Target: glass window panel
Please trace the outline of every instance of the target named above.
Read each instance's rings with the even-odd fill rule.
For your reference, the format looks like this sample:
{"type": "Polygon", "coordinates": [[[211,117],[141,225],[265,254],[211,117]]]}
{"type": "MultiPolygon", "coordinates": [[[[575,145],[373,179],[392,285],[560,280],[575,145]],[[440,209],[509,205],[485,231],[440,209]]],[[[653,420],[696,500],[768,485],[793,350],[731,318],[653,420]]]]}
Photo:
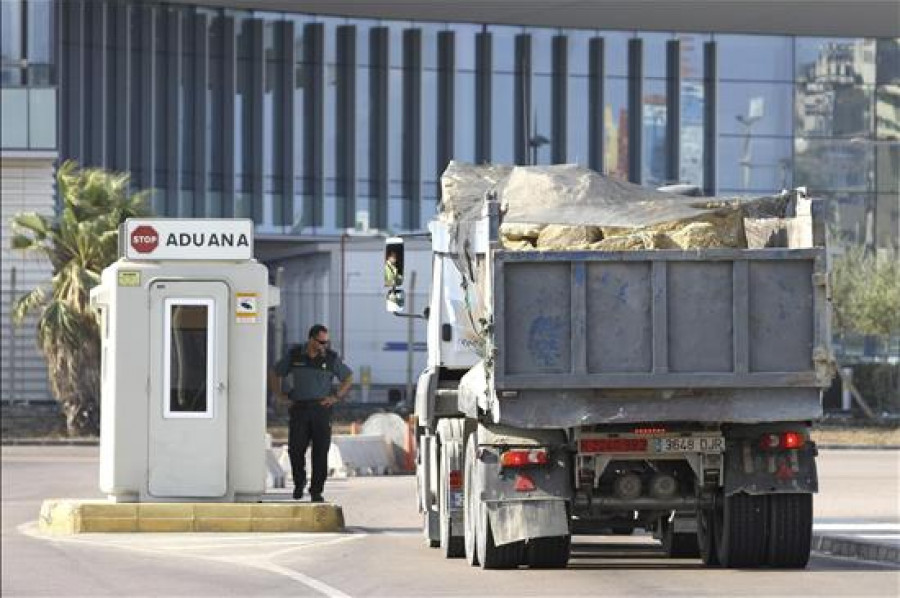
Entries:
{"type": "Polygon", "coordinates": [[[793,63],[793,38],[756,35],[716,35],[717,45],[718,73],[721,81],[770,81],[793,82],[794,78],[793,63]]]}
{"type": "Polygon", "coordinates": [[[687,33],[680,33],[675,36],[680,42],[680,73],[682,80],[702,80],[704,76],[704,44],[710,40],[711,36],[707,35],[687,33]]]}
{"type": "Polygon", "coordinates": [[[646,33],[641,33],[640,37],[643,41],[643,74],[645,78],[666,78],[666,43],[673,38],[670,34],[660,33],[646,33]]]}
{"type": "Polygon", "coordinates": [[[622,79],[611,79],[606,82],[606,94],[604,112],[604,131],[605,135],[604,152],[604,167],[607,175],[624,180],[628,180],[628,106],[627,81],[622,79]]]}
{"type": "Polygon", "coordinates": [[[488,30],[492,35],[492,51],[493,65],[492,70],[495,72],[513,72],[515,68],[515,36],[523,31],[522,28],[502,26],[491,26],[488,30]]]}
{"type": "Polygon", "coordinates": [[[386,24],[389,28],[389,46],[388,50],[389,54],[389,66],[393,68],[403,68],[403,31],[407,28],[412,28],[413,24],[409,22],[398,22],[394,21],[386,24]]]}
{"type": "Polygon", "coordinates": [[[0,25],[2,33],[0,37],[0,63],[2,63],[2,78],[0,78],[0,85],[5,86],[23,85],[22,76],[22,71],[17,62],[22,59],[22,36],[23,4],[22,0],[3,0],[0,4],[0,25]]]}
{"type": "Polygon", "coordinates": [[[378,24],[368,20],[359,20],[351,19],[347,23],[356,26],[356,61],[357,67],[365,67],[370,65],[369,43],[370,35],[370,29],[378,24]]]}
{"type": "Polygon", "coordinates": [[[532,79],[532,92],[530,122],[530,138],[528,139],[529,157],[530,162],[536,164],[552,164],[552,77],[548,75],[535,75],[532,79]]]}
{"type": "Polygon", "coordinates": [[[0,92],[2,99],[2,110],[0,110],[0,117],[2,117],[2,129],[0,133],[2,140],[0,147],[7,149],[24,149],[28,147],[28,122],[26,116],[28,109],[28,90],[24,88],[2,88],[0,92]]]}
{"type": "Polygon", "coordinates": [[[567,114],[567,162],[587,166],[589,155],[589,130],[588,126],[589,106],[589,89],[588,78],[581,76],[571,76],[568,81],[567,114]]]}
{"type": "MultiPolygon", "coordinates": [[[[209,71],[209,76],[207,92],[207,115],[206,132],[207,146],[209,153],[209,173],[211,182],[214,176],[218,176],[221,186],[221,176],[224,171],[223,166],[224,156],[222,144],[223,132],[223,127],[231,125],[232,120],[229,115],[229,124],[223,123],[224,113],[224,102],[223,59],[220,57],[210,58],[209,71]]],[[[220,189],[222,187],[213,187],[211,183],[209,188],[220,189]]]]}
{"type": "Polygon", "coordinates": [[[680,133],[680,162],[679,174],[680,182],[689,184],[702,185],[703,181],[704,140],[703,131],[704,101],[704,88],[702,83],[697,81],[682,81],[680,105],[681,114],[680,133]]]}
{"type": "Polygon", "coordinates": [[[223,217],[223,193],[219,190],[207,190],[206,195],[205,216],[211,218],[223,217]]]}
{"type": "MultiPolygon", "coordinates": [[[[293,137],[293,146],[295,185],[296,191],[302,191],[304,183],[304,136],[305,132],[304,103],[304,80],[306,67],[303,62],[304,27],[305,21],[293,15],[295,40],[294,47],[294,81],[293,120],[294,124],[292,133],[293,137]]],[[[295,196],[294,205],[294,220],[295,224],[299,223],[298,205],[300,203],[295,196]]]]}
{"type": "MultiPolygon", "coordinates": [[[[335,179],[337,175],[336,153],[337,147],[337,65],[333,62],[324,66],[324,94],[323,117],[324,122],[323,151],[324,175],[327,179],[335,179]]],[[[326,30],[325,47],[336,48],[336,35],[333,27],[326,30]]]]}
{"type": "Polygon", "coordinates": [[[337,62],[337,43],[336,26],[347,24],[344,18],[322,17],[316,20],[324,25],[324,59],[326,65],[335,65],[337,62]]]}
{"type": "Polygon", "coordinates": [[[659,186],[669,183],[666,176],[667,153],[666,148],[667,109],[666,96],[666,84],[664,80],[653,79],[645,81],[643,88],[643,95],[642,118],[643,122],[642,133],[642,165],[643,171],[642,176],[643,184],[649,186],[659,186]]]}
{"type": "Polygon", "coordinates": [[[827,204],[829,245],[848,247],[866,245],[874,241],[874,208],[872,196],[866,193],[842,192],[817,194],[826,200],[827,204]]]}
{"type": "Polygon", "coordinates": [[[900,38],[894,39],[878,39],[876,45],[876,79],[877,83],[882,84],[893,83],[900,84],[900,38]]]}
{"type": "Polygon", "coordinates": [[[628,73],[628,55],[627,50],[628,40],[633,37],[632,33],[603,31],[599,34],[604,38],[605,60],[605,76],[627,77],[628,73]]]}
{"type": "Polygon", "coordinates": [[[876,191],[880,193],[900,191],[900,142],[880,142],[876,144],[876,174],[877,178],[876,187],[876,191]]]}
{"type": "Polygon", "coordinates": [[[570,30],[565,32],[567,39],[568,69],[570,75],[589,75],[589,47],[590,41],[595,35],[595,31],[579,30],[570,30]]]}
{"type": "Polygon", "coordinates": [[[875,80],[875,40],[830,38],[810,38],[798,37],[796,41],[796,78],[798,82],[816,81],[839,84],[873,84],[875,80]]]}
{"type": "Polygon", "coordinates": [[[389,161],[388,172],[390,181],[399,183],[402,177],[403,123],[403,73],[401,68],[390,68],[388,75],[388,150],[389,161]]]}
{"type": "Polygon", "coordinates": [[[801,136],[832,137],[871,137],[873,129],[873,88],[860,86],[824,83],[798,83],[796,98],[796,135],[801,136]]]}
{"type": "Polygon", "coordinates": [[[788,137],[793,134],[792,108],[793,104],[793,86],[789,84],[773,83],[721,83],[718,87],[719,96],[717,109],[719,130],[723,134],[745,134],[748,128],[753,135],[778,135],[788,137]]]}
{"type": "Polygon", "coordinates": [[[893,249],[895,257],[900,249],[900,191],[892,194],[880,194],[876,196],[875,229],[876,247],[893,249]]]}
{"type": "Polygon", "coordinates": [[[423,23],[418,27],[421,29],[422,45],[422,51],[421,55],[422,67],[426,70],[438,68],[438,62],[437,37],[438,33],[446,28],[444,24],[428,23],[423,23]]]}
{"type": "Polygon", "coordinates": [[[884,85],[877,88],[876,97],[876,108],[875,129],[876,137],[881,140],[900,140],[900,84],[896,85],[884,85]]]}
{"type": "MultiPolygon", "coordinates": [[[[29,130],[29,147],[33,149],[56,149],[56,126],[57,122],[56,115],[56,88],[29,88],[28,93],[30,103],[28,116],[29,130]]],[[[4,103],[4,113],[6,108],[4,103]]]]}
{"type": "Polygon", "coordinates": [[[422,75],[421,112],[421,167],[423,180],[435,180],[439,173],[446,165],[437,165],[437,82],[438,76],[436,71],[425,70],[422,75]]]}
{"type": "Polygon", "coordinates": [[[212,410],[210,395],[212,389],[211,378],[212,371],[210,359],[212,302],[208,300],[167,300],[167,350],[169,356],[166,380],[168,392],[166,416],[181,414],[211,414],[212,410]]]}
{"type": "Polygon", "coordinates": [[[284,95],[283,60],[283,28],[269,21],[265,28],[271,32],[267,36],[265,49],[266,67],[264,85],[263,116],[264,120],[263,135],[263,174],[270,181],[269,190],[273,192],[280,192],[283,188],[283,177],[282,148],[284,129],[283,103],[281,99],[284,95]]]}
{"type": "MultiPolygon", "coordinates": [[[[369,94],[370,84],[370,70],[366,67],[356,67],[356,83],[355,110],[356,124],[354,133],[356,138],[355,159],[357,186],[357,192],[360,193],[368,183],[370,177],[369,173],[370,129],[370,112],[372,100],[369,94]]],[[[368,43],[366,38],[358,37],[358,43],[368,43]]]]}
{"type": "Polygon", "coordinates": [[[475,76],[473,72],[458,72],[456,75],[454,93],[454,129],[451,133],[455,137],[454,141],[453,156],[456,160],[466,162],[474,162],[475,156],[475,76]]]}
{"type": "MultiPolygon", "coordinates": [[[[181,11],[182,21],[182,50],[179,86],[179,128],[181,132],[181,163],[180,184],[182,189],[193,189],[195,183],[194,176],[196,164],[194,159],[195,153],[195,72],[196,58],[194,50],[195,25],[193,15],[187,10],[181,11]]],[[[186,216],[191,215],[193,211],[192,203],[187,203],[191,200],[184,194],[180,194],[179,214],[186,216]]]]}
{"type": "MultiPolygon", "coordinates": [[[[27,4],[28,9],[27,22],[28,27],[27,48],[27,55],[29,63],[48,64],[52,62],[53,18],[53,0],[29,0],[27,4]]],[[[7,29],[4,27],[4,36],[7,29]]]]}
{"type": "MultiPolygon", "coordinates": [[[[246,18],[236,19],[235,27],[237,32],[236,49],[237,56],[236,73],[236,92],[234,104],[235,114],[234,124],[235,190],[243,192],[250,191],[249,176],[252,170],[252,157],[247,149],[250,142],[250,133],[252,129],[252,116],[251,77],[253,65],[249,57],[252,34],[251,22],[246,18]]],[[[238,193],[237,202],[243,208],[246,198],[244,193],[238,193]]],[[[249,215],[242,211],[241,216],[249,215]]]]}
{"type": "Polygon", "coordinates": [[[552,48],[553,38],[558,31],[542,28],[540,29],[528,29],[527,32],[531,35],[532,53],[532,74],[552,74],[553,65],[552,54],[552,48]]]}
{"type": "Polygon", "coordinates": [[[504,73],[494,72],[492,76],[492,92],[491,121],[492,133],[491,162],[512,164],[514,160],[514,120],[515,112],[513,108],[515,101],[514,90],[515,84],[514,75],[510,73],[504,73]]]}
{"type": "Polygon", "coordinates": [[[394,232],[406,230],[403,226],[403,212],[406,201],[402,194],[399,182],[390,184],[390,194],[388,202],[388,230],[394,232]]]}
{"type": "Polygon", "coordinates": [[[476,63],[475,51],[476,45],[476,36],[483,28],[478,25],[454,25],[452,28],[455,34],[456,66],[457,71],[474,71],[476,63]]]}
{"type": "Polygon", "coordinates": [[[866,141],[809,139],[797,137],[795,141],[795,183],[799,186],[807,186],[814,194],[820,190],[871,190],[874,182],[874,143],[866,141]]]}
{"type": "MultiPolygon", "coordinates": [[[[718,144],[718,184],[720,189],[738,193],[772,193],[791,187],[791,170],[792,148],[790,139],[752,137],[748,138],[734,137],[720,137],[718,144]]],[[[797,180],[798,185],[805,184],[797,180]]]]}

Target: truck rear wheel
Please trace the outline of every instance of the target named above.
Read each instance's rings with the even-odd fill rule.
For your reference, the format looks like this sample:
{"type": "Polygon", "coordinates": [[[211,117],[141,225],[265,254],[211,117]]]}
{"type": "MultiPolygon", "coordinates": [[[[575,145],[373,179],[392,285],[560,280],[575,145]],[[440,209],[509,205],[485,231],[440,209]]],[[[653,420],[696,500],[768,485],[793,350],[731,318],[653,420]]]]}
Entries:
{"type": "Polygon", "coordinates": [[[451,520],[449,499],[450,495],[449,480],[452,463],[459,463],[460,442],[455,441],[444,442],[441,448],[439,479],[439,490],[440,544],[446,558],[459,558],[465,556],[465,537],[452,535],[451,520]]]}
{"type": "Polygon", "coordinates": [[[527,564],[532,568],[565,568],[570,557],[571,545],[571,535],[545,538],[537,538],[528,541],[525,548],[527,564]]]}
{"type": "Polygon", "coordinates": [[[773,494],[768,496],[769,502],[768,555],[767,561],[770,566],[778,568],[805,568],[808,562],[811,546],[813,503],[811,494],[773,494]]]}
{"type": "Polygon", "coordinates": [[[474,433],[469,435],[465,444],[464,463],[464,551],[467,562],[472,566],[478,566],[479,562],[476,544],[477,529],[476,518],[477,510],[476,505],[477,493],[474,487],[475,451],[476,438],[474,433]]]}
{"type": "Polygon", "coordinates": [[[495,545],[489,517],[487,507],[483,502],[479,500],[479,523],[477,539],[478,560],[483,569],[508,569],[517,567],[524,562],[524,542],[514,542],[499,546],[495,545]]]}
{"type": "Polygon", "coordinates": [[[768,501],[765,495],[748,495],[741,492],[730,496],[725,496],[720,509],[716,509],[716,519],[714,527],[719,561],[723,567],[740,568],[752,568],[764,565],[767,559],[767,543],[768,501]]]}
{"type": "Polygon", "coordinates": [[[699,509],[697,515],[697,540],[699,555],[704,564],[709,567],[717,567],[720,565],[715,540],[715,517],[713,509],[699,509]]]}
{"type": "Polygon", "coordinates": [[[698,534],[692,533],[676,533],[674,530],[674,522],[670,522],[667,518],[661,518],[660,524],[662,528],[662,546],[666,554],[670,558],[696,558],[701,556],[698,541],[698,534]]]}

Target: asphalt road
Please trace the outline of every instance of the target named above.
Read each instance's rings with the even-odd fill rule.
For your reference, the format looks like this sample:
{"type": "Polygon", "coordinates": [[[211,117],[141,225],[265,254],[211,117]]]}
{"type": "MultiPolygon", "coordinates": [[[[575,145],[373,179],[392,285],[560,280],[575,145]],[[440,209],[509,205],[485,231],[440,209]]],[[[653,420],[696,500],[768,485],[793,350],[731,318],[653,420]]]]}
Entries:
{"type": "MultiPolygon", "coordinates": [[[[482,571],[457,560],[444,560],[438,551],[424,548],[414,504],[414,481],[411,476],[329,480],[325,496],[343,506],[349,532],[344,534],[97,534],[50,540],[38,535],[34,524],[42,499],[56,497],[97,497],[97,448],[73,447],[4,447],[2,451],[2,596],[441,596],[684,595],[897,596],[900,592],[900,570],[877,564],[815,555],[805,571],[750,571],[705,569],[698,561],[665,559],[653,541],[645,537],[577,539],[569,569],[558,571],[482,571]]],[[[900,522],[900,451],[822,451],[820,462],[821,493],[816,500],[816,522],[900,522]]]]}

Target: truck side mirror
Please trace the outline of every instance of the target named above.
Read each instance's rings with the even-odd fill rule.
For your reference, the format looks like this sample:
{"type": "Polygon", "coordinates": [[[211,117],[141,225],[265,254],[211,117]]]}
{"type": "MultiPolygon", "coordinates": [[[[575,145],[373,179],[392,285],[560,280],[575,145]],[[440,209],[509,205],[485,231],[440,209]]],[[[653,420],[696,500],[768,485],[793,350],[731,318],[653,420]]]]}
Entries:
{"type": "Polygon", "coordinates": [[[404,262],[404,243],[402,238],[392,237],[387,239],[385,244],[384,267],[384,287],[394,289],[403,286],[404,262]]]}
{"type": "Polygon", "coordinates": [[[386,310],[390,313],[402,313],[405,308],[405,294],[403,290],[398,288],[392,288],[387,291],[386,300],[386,310]]]}

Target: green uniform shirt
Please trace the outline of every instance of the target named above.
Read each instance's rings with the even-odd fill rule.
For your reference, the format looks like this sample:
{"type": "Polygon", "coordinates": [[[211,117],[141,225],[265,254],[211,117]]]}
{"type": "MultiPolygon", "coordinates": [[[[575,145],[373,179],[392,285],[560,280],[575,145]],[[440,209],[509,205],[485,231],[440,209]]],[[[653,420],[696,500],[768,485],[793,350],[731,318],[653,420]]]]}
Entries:
{"type": "Polygon", "coordinates": [[[294,345],[287,351],[285,355],[274,367],[275,373],[280,377],[292,376],[292,386],[288,396],[292,401],[318,401],[332,394],[334,377],[342,382],[352,375],[352,370],[343,363],[336,352],[327,349],[325,356],[309,357],[306,345],[294,345]]]}

